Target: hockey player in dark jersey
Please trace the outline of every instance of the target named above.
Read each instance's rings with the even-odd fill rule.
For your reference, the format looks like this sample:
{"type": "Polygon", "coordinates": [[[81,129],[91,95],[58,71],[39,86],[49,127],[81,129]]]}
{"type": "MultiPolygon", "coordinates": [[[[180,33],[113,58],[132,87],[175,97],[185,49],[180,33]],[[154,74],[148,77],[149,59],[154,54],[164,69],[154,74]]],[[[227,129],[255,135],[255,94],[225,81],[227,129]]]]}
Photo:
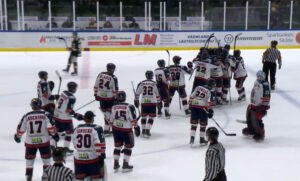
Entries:
{"type": "Polygon", "coordinates": [[[264,125],[262,119],[267,113],[267,111],[270,107],[269,105],[270,101],[270,97],[271,97],[269,84],[265,79],[265,75],[263,71],[259,70],[257,73],[257,79],[254,84],[254,86],[251,92],[251,102],[248,106],[246,116],[247,123],[247,127],[242,130],[243,135],[249,136],[247,135],[253,136],[253,139],[257,141],[263,140],[265,136],[265,132],[264,125]]]}
{"type": "Polygon", "coordinates": [[[169,82],[169,72],[167,68],[165,66],[165,61],[162,59],[161,59],[157,61],[159,68],[155,69],[155,74],[157,86],[162,100],[160,104],[158,104],[158,116],[159,118],[162,114],[162,107],[164,107],[165,116],[166,118],[170,118],[169,109],[169,85],[168,80],[169,82]],[[162,102],[164,102],[164,105],[162,105],[162,102]]]}
{"type": "Polygon", "coordinates": [[[133,165],[129,165],[129,161],[132,153],[132,149],[134,146],[134,138],[133,134],[132,127],[134,127],[134,131],[137,138],[140,134],[140,128],[137,124],[137,121],[135,108],[132,104],[125,103],[126,99],[126,93],[123,91],[119,91],[117,95],[118,104],[117,104],[112,107],[112,111],[110,119],[110,122],[112,126],[114,139],[115,148],[114,151],[114,170],[118,170],[120,166],[119,161],[120,156],[122,148],[123,148],[124,156],[123,166],[122,167],[123,171],[129,171],[133,169],[133,165]]]}
{"type": "Polygon", "coordinates": [[[68,90],[62,92],[58,101],[57,107],[56,107],[53,120],[54,119],[57,130],[60,134],[64,132],[65,132],[64,148],[66,153],[67,152],[71,153],[74,151],[69,149],[69,147],[71,140],[71,136],[73,132],[73,124],[72,117],[73,117],[79,120],[82,120],[83,118],[81,114],[76,113],[73,109],[76,99],[74,95],[72,95],[76,92],[77,88],[77,84],[74,82],[69,82],[67,85],[68,90]]]}
{"type": "MultiPolygon", "coordinates": [[[[27,181],[32,181],[33,169],[34,163],[37,151],[39,150],[43,163],[44,170],[51,165],[50,158],[51,158],[50,141],[51,136],[57,141],[60,139],[56,131],[54,124],[44,111],[41,110],[41,101],[35,98],[31,100],[31,106],[33,111],[29,112],[25,115],[23,117],[17,127],[17,132],[14,136],[14,140],[20,144],[22,135],[26,133],[25,145],[26,151],[25,150],[26,168],[26,177],[27,181]]],[[[43,174],[42,181],[46,176],[46,174],[43,174]]]]}
{"type": "Polygon", "coordinates": [[[177,91],[182,101],[182,104],[184,108],[186,116],[187,115],[191,114],[190,113],[187,102],[187,96],[185,88],[185,74],[191,74],[192,72],[192,66],[193,66],[192,62],[188,62],[188,65],[189,67],[181,65],[180,64],[181,57],[177,56],[174,56],[173,59],[174,65],[172,65],[168,67],[170,74],[170,84],[169,88],[170,100],[170,104],[171,102],[173,97],[176,91],[177,91]]]}
{"type": "Polygon", "coordinates": [[[72,63],[75,71],[70,74],[73,75],[78,75],[78,67],[77,58],[81,56],[81,42],[79,37],[78,36],[77,32],[74,32],[73,35],[73,39],[71,45],[71,47],[67,49],[70,51],[70,55],[68,61],[67,68],[62,71],[68,73],[72,63]]]}
{"type": "Polygon", "coordinates": [[[112,63],[108,63],[106,67],[107,68],[107,72],[101,72],[97,77],[94,87],[94,95],[96,100],[101,102],[100,103],[100,108],[102,112],[104,115],[104,123],[105,121],[104,129],[104,133],[106,136],[110,134],[111,134],[109,122],[111,111],[112,106],[115,104],[116,100],[116,96],[118,92],[119,87],[118,86],[118,80],[116,76],[114,74],[116,66],[112,63]]]}

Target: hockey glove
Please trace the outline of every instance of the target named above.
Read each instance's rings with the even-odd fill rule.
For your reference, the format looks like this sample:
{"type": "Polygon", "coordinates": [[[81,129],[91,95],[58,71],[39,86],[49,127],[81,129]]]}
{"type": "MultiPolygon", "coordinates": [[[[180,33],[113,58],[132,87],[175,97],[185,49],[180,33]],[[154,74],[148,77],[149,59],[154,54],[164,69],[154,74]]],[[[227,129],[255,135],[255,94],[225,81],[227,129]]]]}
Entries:
{"type": "Polygon", "coordinates": [[[138,126],[134,127],[134,132],[137,138],[138,137],[139,137],[141,132],[140,131],[140,126],[136,125],[138,126]]]}
{"type": "Polygon", "coordinates": [[[14,136],[14,139],[16,143],[20,143],[21,141],[21,140],[17,135],[16,133],[14,136]]]}
{"type": "Polygon", "coordinates": [[[75,118],[80,121],[83,120],[83,116],[81,115],[82,114],[76,113],[74,114],[74,118],[75,118]]]}
{"type": "Polygon", "coordinates": [[[213,117],[214,113],[215,112],[211,109],[209,109],[208,112],[207,116],[209,116],[207,117],[211,119],[213,117]]]}
{"type": "Polygon", "coordinates": [[[57,100],[60,98],[60,95],[54,95],[56,101],[57,100]]]}
{"type": "Polygon", "coordinates": [[[139,100],[134,100],[134,104],[137,109],[139,106],[139,100]]]}
{"type": "Polygon", "coordinates": [[[55,85],[53,81],[50,81],[48,82],[50,90],[52,91],[54,89],[55,85]]]}
{"type": "Polygon", "coordinates": [[[47,99],[52,100],[56,99],[55,98],[55,97],[56,96],[52,95],[47,99]]]}
{"type": "Polygon", "coordinates": [[[187,62],[187,64],[188,68],[192,69],[193,67],[193,63],[191,61],[187,62]]]}
{"type": "Polygon", "coordinates": [[[57,133],[51,137],[57,142],[59,141],[59,136],[57,133]]]}

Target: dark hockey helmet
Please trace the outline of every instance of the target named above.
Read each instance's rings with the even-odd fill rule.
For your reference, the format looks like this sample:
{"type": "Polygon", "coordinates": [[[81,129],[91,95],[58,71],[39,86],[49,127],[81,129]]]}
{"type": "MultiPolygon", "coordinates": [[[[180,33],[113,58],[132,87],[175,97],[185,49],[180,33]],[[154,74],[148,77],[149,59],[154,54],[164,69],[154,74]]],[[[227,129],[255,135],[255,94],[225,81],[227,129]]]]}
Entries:
{"type": "Polygon", "coordinates": [[[235,50],[234,53],[234,57],[238,58],[239,56],[240,58],[241,52],[240,50],[239,50],[235,50]]]}
{"type": "Polygon", "coordinates": [[[216,83],[214,79],[210,78],[209,77],[207,84],[208,87],[211,88],[215,87],[216,83]]]}
{"type": "Polygon", "coordinates": [[[179,56],[174,56],[173,59],[174,64],[180,64],[181,57],[179,56]]]}
{"type": "Polygon", "coordinates": [[[106,66],[107,71],[111,73],[113,73],[114,72],[116,67],[115,64],[112,63],[108,63],[106,66]]]}
{"type": "Polygon", "coordinates": [[[52,153],[53,159],[55,161],[64,161],[65,159],[64,148],[62,147],[58,147],[54,148],[54,149],[52,153]]]}
{"type": "Polygon", "coordinates": [[[165,67],[165,60],[161,59],[160,58],[157,62],[158,66],[161,67],[165,67]]]}
{"type": "Polygon", "coordinates": [[[69,82],[67,85],[68,91],[71,92],[75,93],[77,89],[77,84],[74,82],[69,82]]]}
{"type": "Polygon", "coordinates": [[[41,109],[41,105],[42,105],[41,101],[37,98],[34,98],[32,99],[30,104],[32,109],[34,110],[38,110],[41,109]]]}
{"type": "Polygon", "coordinates": [[[272,42],[271,40],[271,45],[272,47],[276,47],[278,44],[279,43],[275,40],[273,40],[272,42]]]}
{"type": "Polygon", "coordinates": [[[92,120],[96,115],[91,111],[87,111],[84,115],[84,119],[88,121],[92,120]]]}
{"type": "Polygon", "coordinates": [[[125,102],[126,100],[126,95],[125,91],[119,91],[117,95],[117,101],[120,102],[125,102]]]}
{"type": "Polygon", "coordinates": [[[215,127],[209,127],[206,131],[206,133],[207,139],[212,141],[215,142],[218,140],[219,132],[215,127]]]}
{"type": "Polygon", "coordinates": [[[147,70],[145,74],[146,78],[152,80],[153,78],[153,71],[149,70],[147,70]]]}
{"type": "Polygon", "coordinates": [[[229,51],[230,49],[230,45],[228,44],[227,43],[224,47],[225,50],[229,51]]]}
{"type": "Polygon", "coordinates": [[[39,78],[42,79],[46,79],[48,75],[49,74],[45,71],[40,71],[38,74],[39,78]]]}
{"type": "Polygon", "coordinates": [[[202,52],[201,60],[202,58],[203,60],[209,58],[209,55],[208,50],[207,52],[206,50],[202,52]]]}

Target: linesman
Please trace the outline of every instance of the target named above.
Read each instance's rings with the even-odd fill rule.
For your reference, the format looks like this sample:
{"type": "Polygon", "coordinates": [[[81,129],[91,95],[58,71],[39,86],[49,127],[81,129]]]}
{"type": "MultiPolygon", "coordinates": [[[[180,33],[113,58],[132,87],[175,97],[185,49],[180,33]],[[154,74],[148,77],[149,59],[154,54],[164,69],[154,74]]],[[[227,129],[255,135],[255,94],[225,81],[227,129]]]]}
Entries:
{"type": "Polygon", "coordinates": [[[227,180],[224,168],[225,166],[225,150],[222,144],[218,142],[218,137],[219,133],[217,129],[215,127],[211,127],[207,129],[206,134],[207,138],[210,143],[206,153],[206,160],[205,158],[206,166],[206,173],[205,177],[203,181],[227,181],[227,180]]]}
{"type": "Polygon", "coordinates": [[[263,54],[263,61],[262,59],[263,67],[263,71],[265,74],[265,80],[269,82],[268,79],[269,71],[270,73],[270,82],[271,90],[275,90],[276,77],[275,79],[277,65],[276,62],[277,59],[278,61],[279,69],[281,69],[282,64],[282,60],[280,51],[276,47],[278,43],[276,40],[272,40],[274,41],[271,41],[271,47],[266,50],[263,54]]]}

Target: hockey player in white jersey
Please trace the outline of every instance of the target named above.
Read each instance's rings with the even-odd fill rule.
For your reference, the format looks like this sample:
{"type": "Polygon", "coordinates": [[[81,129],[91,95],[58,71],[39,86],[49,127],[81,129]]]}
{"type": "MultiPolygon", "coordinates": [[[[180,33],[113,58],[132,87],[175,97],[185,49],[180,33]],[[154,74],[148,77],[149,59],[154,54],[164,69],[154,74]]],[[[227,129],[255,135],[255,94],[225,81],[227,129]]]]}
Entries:
{"type": "Polygon", "coordinates": [[[190,123],[191,125],[190,142],[191,145],[194,144],[195,137],[198,123],[200,123],[200,144],[203,145],[207,144],[207,140],[205,140],[205,132],[208,118],[212,118],[213,114],[213,110],[210,107],[208,102],[209,102],[211,94],[211,90],[214,86],[215,85],[215,81],[214,80],[209,78],[208,81],[207,85],[201,86],[197,86],[192,93],[189,101],[191,112],[191,116],[190,123]]]}
{"type": "Polygon", "coordinates": [[[140,103],[139,104],[140,94],[141,96],[141,114],[142,120],[141,118],[142,131],[142,135],[146,137],[150,137],[151,135],[150,131],[154,122],[154,118],[156,117],[156,107],[159,102],[160,104],[161,98],[156,84],[157,83],[152,80],[153,78],[153,71],[149,70],[145,72],[146,80],[143,81],[138,84],[135,97],[134,103],[137,108],[138,108],[140,103]]]}
{"type": "Polygon", "coordinates": [[[104,161],[106,157],[106,145],[103,130],[101,126],[94,124],[94,120],[95,114],[91,111],[87,111],[83,117],[85,124],[81,124],[76,127],[73,134],[72,140],[75,150],[74,154],[75,176],[78,181],[82,180],[82,181],[86,178],[90,178],[91,181],[103,181],[104,176],[104,169],[105,163],[104,161]]]}
{"type": "MultiPolygon", "coordinates": [[[[26,152],[25,150],[26,168],[26,177],[27,181],[31,181],[33,174],[33,167],[37,151],[39,150],[43,163],[44,170],[51,165],[50,160],[51,155],[50,144],[50,140],[51,136],[57,141],[60,139],[56,132],[56,129],[53,122],[49,119],[45,112],[41,110],[41,101],[35,98],[31,100],[31,106],[33,111],[29,112],[25,115],[23,117],[17,127],[17,132],[14,136],[14,140],[20,144],[22,135],[26,132],[25,146],[26,152]]],[[[44,173],[42,179],[43,180],[46,176],[44,173]]]]}
{"type": "Polygon", "coordinates": [[[189,67],[181,65],[180,64],[181,57],[177,56],[174,56],[173,59],[174,65],[169,66],[170,78],[169,95],[170,93],[170,105],[175,92],[177,91],[181,99],[185,112],[186,115],[189,115],[190,113],[187,102],[187,96],[185,88],[185,74],[191,74],[192,72],[192,66],[193,66],[192,62],[188,62],[188,65],[189,67]]]}
{"type": "Polygon", "coordinates": [[[114,73],[116,66],[112,63],[108,63],[106,67],[107,68],[107,72],[101,72],[97,77],[94,87],[94,95],[96,100],[100,102],[100,108],[102,112],[104,115],[104,123],[105,121],[104,130],[104,134],[107,135],[111,134],[109,122],[111,111],[112,106],[114,105],[116,96],[119,88],[118,87],[118,80],[114,73]]]}
{"type": "Polygon", "coordinates": [[[226,49],[224,48],[222,52],[221,58],[222,60],[222,66],[223,76],[222,93],[222,104],[226,104],[230,101],[227,100],[229,90],[231,86],[232,68],[234,65],[234,60],[233,62],[234,57],[231,55],[229,55],[228,49],[226,49]]]}
{"type": "Polygon", "coordinates": [[[247,72],[245,67],[243,58],[239,55],[241,55],[241,51],[239,50],[235,50],[234,53],[235,60],[235,64],[233,68],[234,74],[234,78],[236,81],[236,82],[235,86],[237,90],[239,95],[238,100],[239,101],[245,101],[246,99],[245,90],[244,85],[243,85],[245,80],[247,77],[247,72]]]}
{"type": "Polygon", "coordinates": [[[263,140],[265,136],[265,132],[264,125],[262,119],[267,113],[267,111],[270,107],[270,104],[269,106],[271,96],[269,83],[265,80],[265,75],[263,71],[259,70],[256,75],[257,75],[257,80],[255,81],[254,86],[251,92],[251,102],[248,106],[246,116],[247,123],[247,127],[242,130],[243,134],[247,136],[249,135],[254,137],[252,138],[257,141],[263,140]]]}
{"type": "Polygon", "coordinates": [[[155,69],[154,74],[155,72],[156,81],[159,92],[162,100],[160,104],[158,104],[158,116],[159,118],[162,114],[162,107],[164,107],[165,116],[166,118],[170,118],[169,109],[169,71],[165,66],[165,61],[162,59],[161,59],[157,61],[159,68],[155,69]],[[162,105],[162,102],[164,102],[164,105],[162,105]]]}
{"type": "Polygon", "coordinates": [[[118,170],[120,166],[119,162],[121,151],[124,152],[124,158],[123,165],[122,167],[123,171],[129,171],[133,169],[133,165],[129,165],[129,161],[132,153],[132,150],[134,146],[134,138],[133,134],[132,127],[134,127],[134,131],[137,138],[140,134],[140,128],[137,124],[136,112],[134,106],[125,102],[126,100],[126,93],[123,91],[119,91],[117,95],[117,99],[118,103],[112,107],[112,111],[110,119],[110,122],[112,126],[114,139],[114,170],[118,170]]]}
{"type": "Polygon", "coordinates": [[[221,56],[219,56],[214,59],[213,58],[212,64],[213,64],[218,67],[217,68],[213,68],[211,72],[211,78],[213,78],[215,80],[216,84],[216,89],[215,87],[216,93],[216,105],[221,105],[222,103],[222,95],[223,79],[223,75],[222,64],[222,60],[221,56]]]}
{"type": "Polygon", "coordinates": [[[71,137],[74,128],[73,125],[72,117],[74,117],[79,120],[82,120],[82,115],[75,112],[73,109],[76,99],[74,95],[77,89],[77,84],[74,82],[69,82],[67,85],[68,90],[62,92],[58,101],[57,107],[56,107],[53,120],[54,119],[57,130],[61,135],[64,131],[65,133],[64,146],[65,152],[73,153],[72,152],[74,151],[69,149],[69,146],[71,141],[71,137]]]}

